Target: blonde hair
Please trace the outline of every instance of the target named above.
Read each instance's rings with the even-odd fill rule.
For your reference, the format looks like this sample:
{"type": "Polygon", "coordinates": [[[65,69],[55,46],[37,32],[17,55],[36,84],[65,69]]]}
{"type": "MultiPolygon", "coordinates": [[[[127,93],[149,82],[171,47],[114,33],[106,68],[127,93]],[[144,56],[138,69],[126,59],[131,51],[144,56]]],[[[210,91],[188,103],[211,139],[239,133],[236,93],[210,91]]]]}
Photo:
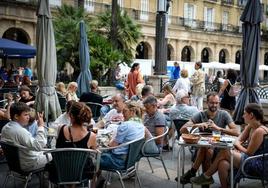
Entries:
{"type": "Polygon", "coordinates": [[[187,78],[188,76],[188,71],[185,69],[184,68],[181,72],[181,76],[184,78],[187,78]]]}
{"type": "Polygon", "coordinates": [[[65,84],[62,82],[58,82],[56,85],[56,90],[63,93],[67,93],[66,92],[65,84]]]}
{"type": "Polygon", "coordinates": [[[136,117],[141,118],[142,120],[143,114],[143,110],[142,106],[137,102],[135,101],[130,100],[132,101],[128,101],[125,103],[127,108],[130,110],[133,110],[135,113],[136,117]]]}
{"type": "Polygon", "coordinates": [[[73,86],[77,88],[78,86],[76,82],[70,82],[67,87],[67,90],[69,90],[71,86],[73,86]]]}
{"type": "Polygon", "coordinates": [[[98,81],[96,80],[92,80],[90,83],[90,88],[93,89],[97,89],[98,87],[98,81]]]}

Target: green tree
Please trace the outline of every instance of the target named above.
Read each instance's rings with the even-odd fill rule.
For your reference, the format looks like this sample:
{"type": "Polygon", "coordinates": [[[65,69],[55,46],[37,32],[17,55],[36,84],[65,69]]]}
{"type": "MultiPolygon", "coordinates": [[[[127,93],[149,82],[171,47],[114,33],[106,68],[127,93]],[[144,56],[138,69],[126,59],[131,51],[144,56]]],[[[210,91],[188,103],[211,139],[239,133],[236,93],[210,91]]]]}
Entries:
{"type": "Polygon", "coordinates": [[[57,55],[58,69],[61,70],[65,67],[66,63],[70,63],[70,64],[74,69],[74,79],[76,79],[80,73],[79,56],[79,22],[83,19],[87,26],[90,21],[90,17],[86,13],[84,9],[80,7],[77,8],[64,4],[60,7],[58,7],[53,21],[55,30],[55,35],[57,51],[57,55]]]}
{"type": "MultiPolygon", "coordinates": [[[[132,46],[136,44],[138,39],[141,35],[139,26],[128,16],[126,12],[122,11],[117,17],[118,26],[116,35],[118,40],[118,48],[112,43],[110,34],[111,28],[111,11],[108,11],[102,14],[98,15],[93,19],[87,14],[83,8],[77,8],[67,5],[63,5],[59,7],[54,20],[55,34],[57,50],[58,68],[62,70],[68,61],[74,69],[74,78],[76,79],[80,71],[79,60],[79,21],[84,20],[88,30],[88,37],[91,60],[90,67],[92,71],[93,77],[95,79],[101,80],[106,71],[107,75],[109,75],[117,64],[123,62],[130,64],[133,58],[133,50],[132,46]]],[[[111,84],[112,79],[108,77],[108,84],[111,84]]]]}

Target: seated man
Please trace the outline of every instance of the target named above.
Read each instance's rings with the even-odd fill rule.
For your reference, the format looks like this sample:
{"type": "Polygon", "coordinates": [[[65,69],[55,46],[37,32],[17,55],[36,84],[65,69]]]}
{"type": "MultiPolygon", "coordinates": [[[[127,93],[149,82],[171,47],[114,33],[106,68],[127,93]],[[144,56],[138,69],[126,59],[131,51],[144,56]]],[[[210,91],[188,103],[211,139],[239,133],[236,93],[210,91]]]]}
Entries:
{"type": "Polygon", "coordinates": [[[21,168],[26,171],[34,170],[40,168],[44,167],[47,162],[46,156],[40,151],[46,146],[47,140],[44,129],[43,113],[38,113],[38,117],[37,121],[38,123],[38,127],[37,134],[35,138],[25,128],[29,123],[29,113],[30,109],[26,104],[22,102],[18,102],[11,105],[10,109],[10,113],[11,121],[4,126],[2,130],[1,140],[10,142],[14,144],[23,146],[28,149],[19,149],[20,155],[20,160],[21,168]]]}
{"type": "Polygon", "coordinates": [[[103,104],[103,97],[97,93],[98,91],[98,82],[96,80],[92,80],[90,83],[91,92],[83,93],[80,97],[80,102],[92,102],[100,104],[103,104]]]}
{"type": "MultiPolygon", "coordinates": [[[[208,128],[211,130],[215,130],[219,131],[223,134],[226,134],[235,136],[239,135],[238,131],[230,115],[227,111],[223,110],[219,110],[219,106],[220,100],[218,95],[216,92],[212,92],[207,95],[207,103],[208,109],[200,112],[196,114],[181,128],[180,133],[188,133],[187,127],[195,127],[195,124],[200,123],[199,125],[200,129],[205,130],[203,129],[208,128]],[[228,129],[225,127],[228,126],[228,129]]],[[[196,158],[191,169],[184,174],[184,175],[180,177],[180,181],[182,184],[186,184],[190,182],[190,178],[195,177],[197,171],[202,163],[203,171],[207,169],[211,163],[211,161],[213,158],[213,153],[215,156],[213,149],[209,148],[200,148],[198,150],[196,158]]],[[[211,183],[213,180],[211,178],[211,183]]],[[[177,181],[177,177],[175,180],[177,181]]]]}
{"type": "Polygon", "coordinates": [[[122,94],[116,94],[113,98],[112,96],[113,104],[113,109],[108,112],[103,118],[103,119],[98,122],[97,125],[99,128],[103,128],[105,124],[106,125],[107,125],[111,123],[120,122],[124,121],[124,118],[122,112],[124,108],[124,103],[126,99],[125,98],[122,94]]]}
{"type": "MultiPolygon", "coordinates": [[[[160,112],[157,107],[157,99],[153,96],[148,96],[145,100],[144,98],[143,104],[145,108],[146,113],[144,117],[144,124],[146,127],[154,137],[161,135],[165,132],[166,120],[166,119],[163,113],[160,112]]],[[[156,140],[156,144],[160,147],[162,147],[162,138],[156,140]]],[[[163,149],[167,150],[169,146],[165,143],[165,145],[163,148],[163,149]]]]}
{"type": "MultiPolygon", "coordinates": [[[[191,117],[195,114],[199,112],[199,111],[196,106],[189,106],[190,100],[190,98],[188,94],[189,93],[184,90],[179,90],[176,94],[176,105],[172,107],[171,107],[170,111],[169,116],[171,120],[172,121],[177,119],[182,120],[190,120],[191,117]]],[[[178,135],[180,135],[179,129],[178,131],[178,135]]]]}

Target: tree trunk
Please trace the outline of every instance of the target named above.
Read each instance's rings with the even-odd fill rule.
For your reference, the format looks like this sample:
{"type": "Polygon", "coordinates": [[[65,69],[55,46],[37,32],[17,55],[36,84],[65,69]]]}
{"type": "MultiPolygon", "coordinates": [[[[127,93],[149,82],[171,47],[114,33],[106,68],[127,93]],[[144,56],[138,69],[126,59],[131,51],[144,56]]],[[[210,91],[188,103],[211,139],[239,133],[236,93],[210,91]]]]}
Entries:
{"type": "Polygon", "coordinates": [[[117,24],[118,26],[117,19],[118,10],[117,7],[117,0],[112,0],[112,7],[111,22],[111,30],[110,37],[111,35],[111,40],[116,49],[117,49],[118,46],[117,41],[117,24]]]}

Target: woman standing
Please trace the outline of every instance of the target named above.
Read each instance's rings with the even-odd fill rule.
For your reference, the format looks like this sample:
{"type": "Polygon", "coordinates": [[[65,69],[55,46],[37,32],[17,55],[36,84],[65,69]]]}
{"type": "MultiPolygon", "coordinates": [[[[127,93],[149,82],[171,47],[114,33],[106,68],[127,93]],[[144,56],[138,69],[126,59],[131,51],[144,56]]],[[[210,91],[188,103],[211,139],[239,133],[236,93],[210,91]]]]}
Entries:
{"type": "Polygon", "coordinates": [[[192,93],[193,101],[192,99],[193,105],[198,106],[196,107],[200,110],[203,110],[203,96],[205,93],[205,75],[203,71],[201,70],[202,66],[202,63],[200,62],[196,62],[195,65],[195,70],[196,70],[192,76],[190,80],[191,80],[192,86],[192,93]]]}
{"type": "Polygon", "coordinates": [[[185,69],[184,68],[181,72],[181,77],[177,79],[177,80],[172,90],[173,90],[174,93],[176,93],[181,90],[183,90],[188,93],[192,92],[190,90],[190,81],[188,77],[188,71],[185,69]]]}
{"type": "Polygon", "coordinates": [[[237,78],[237,74],[235,70],[231,69],[228,69],[227,72],[226,79],[223,84],[218,94],[220,97],[223,93],[223,96],[221,102],[220,107],[230,112],[231,115],[232,113],[235,108],[236,102],[236,98],[235,96],[231,96],[228,94],[231,87],[231,85],[235,84],[237,78]]]}
{"type": "Polygon", "coordinates": [[[125,85],[126,83],[126,87],[128,94],[129,99],[134,95],[136,95],[136,86],[140,83],[144,83],[144,81],[142,77],[142,73],[141,75],[139,68],[140,70],[140,67],[139,63],[134,63],[131,68],[130,72],[128,74],[127,79],[125,85]]]}
{"type": "MultiPolygon", "coordinates": [[[[268,151],[263,151],[261,145],[263,142],[264,135],[268,133],[268,128],[265,126],[263,109],[259,104],[253,103],[249,103],[245,108],[244,114],[243,116],[244,120],[247,125],[246,127],[238,139],[234,144],[235,150],[233,150],[233,164],[235,169],[239,169],[243,163],[244,160],[250,156],[261,154],[268,151]]],[[[202,185],[212,184],[214,182],[212,176],[218,169],[218,171],[222,188],[227,188],[228,186],[227,181],[228,183],[228,175],[230,167],[230,156],[231,154],[229,150],[221,150],[217,155],[215,159],[209,169],[205,173],[198,177],[191,178],[191,182],[195,184],[202,185]]],[[[249,170],[253,173],[260,173],[260,168],[258,165],[257,161],[253,161],[249,170]]]]}

